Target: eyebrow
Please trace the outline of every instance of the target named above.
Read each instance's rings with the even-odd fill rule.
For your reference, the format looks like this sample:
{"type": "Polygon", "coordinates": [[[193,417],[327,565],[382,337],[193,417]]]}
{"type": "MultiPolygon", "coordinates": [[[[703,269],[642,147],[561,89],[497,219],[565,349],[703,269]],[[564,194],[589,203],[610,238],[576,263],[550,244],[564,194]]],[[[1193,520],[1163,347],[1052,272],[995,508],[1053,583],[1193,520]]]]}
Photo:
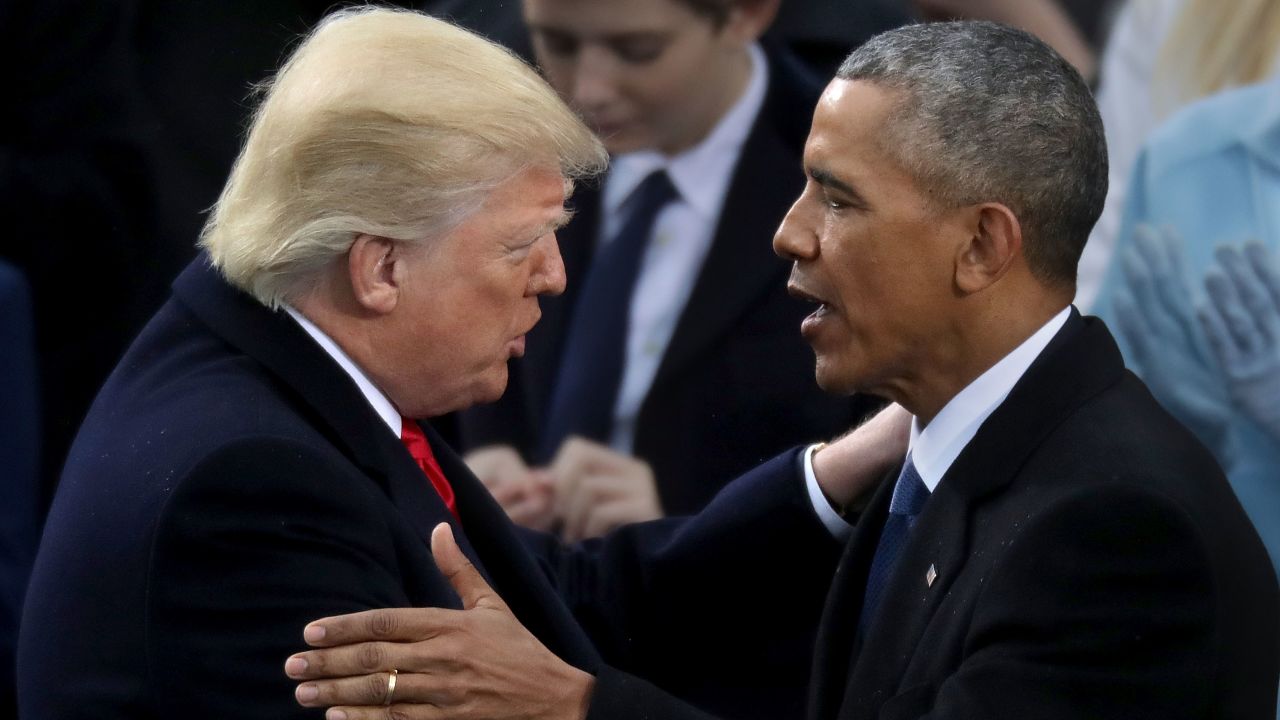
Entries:
{"type": "Polygon", "coordinates": [[[569,31],[554,26],[531,24],[528,27],[531,32],[566,37],[578,42],[598,42],[606,44],[624,43],[629,41],[666,40],[674,34],[669,30],[663,29],[642,29],[605,34],[597,36],[578,36],[569,31]]]}
{"type": "Polygon", "coordinates": [[[813,180],[825,188],[831,188],[847,196],[856,203],[865,205],[866,201],[850,184],[838,178],[831,172],[823,168],[808,168],[808,174],[813,180]]]}
{"type": "Polygon", "coordinates": [[[573,211],[567,208],[562,208],[555,218],[539,226],[536,232],[536,237],[541,237],[549,233],[554,232],[565,226],[572,218],[574,214],[573,211]]]}

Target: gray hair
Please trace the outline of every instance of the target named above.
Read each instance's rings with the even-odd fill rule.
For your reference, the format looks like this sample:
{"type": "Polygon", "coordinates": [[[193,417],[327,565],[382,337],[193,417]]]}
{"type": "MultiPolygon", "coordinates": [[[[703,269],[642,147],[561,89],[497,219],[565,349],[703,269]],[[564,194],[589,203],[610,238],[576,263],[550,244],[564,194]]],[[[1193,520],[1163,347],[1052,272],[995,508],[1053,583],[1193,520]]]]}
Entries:
{"type": "Polygon", "coordinates": [[[1101,212],[1107,189],[1107,156],[1102,124],[1090,90],[1077,71],[1051,48],[1026,32],[989,22],[965,21],[908,26],[878,35],[850,55],[838,70],[838,79],[868,81],[902,95],[888,129],[888,147],[926,191],[943,204],[955,207],[982,202],[998,202],[1012,209],[1022,225],[1025,255],[1032,273],[1051,284],[1074,283],[1078,261],[1090,231],[1101,212]]]}

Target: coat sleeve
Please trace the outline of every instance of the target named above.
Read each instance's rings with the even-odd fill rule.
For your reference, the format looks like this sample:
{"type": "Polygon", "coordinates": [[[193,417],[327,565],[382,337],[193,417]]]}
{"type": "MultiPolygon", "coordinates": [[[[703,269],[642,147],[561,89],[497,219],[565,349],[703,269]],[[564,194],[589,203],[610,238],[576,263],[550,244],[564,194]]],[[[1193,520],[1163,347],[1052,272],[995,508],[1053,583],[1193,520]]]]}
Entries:
{"type": "MultiPolygon", "coordinates": [[[[636,674],[699,706],[727,716],[765,716],[764,707],[786,716],[799,715],[808,679],[816,630],[841,547],[820,523],[805,491],[797,450],[788,451],[728,485],[701,514],[685,518],[672,518],[625,527],[601,539],[565,549],[546,536],[530,536],[535,553],[557,583],[560,592],[612,668],[601,673],[596,703],[609,703],[609,717],[668,717],[661,714],[620,715],[630,703],[603,699],[615,690],[623,698],[646,693],[636,680],[621,681],[614,671],[636,674]]],[[[604,717],[593,704],[592,717],[604,717]]]]}
{"type": "Polygon", "coordinates": [[[285,440],[255,439],[229,445],[207,457],[176,485],[155,531],[146,598],[149,636],[145,643],[159,717],[193,718],[321,718],[323,712],[298,706],[293,697],[294,683],[283,674],[283,662],[290,654],[305,649],[300,630],[315,618],[373,608],[409,605],[400,577],[385,498],[368,478],[317,449],[285,440]]]}

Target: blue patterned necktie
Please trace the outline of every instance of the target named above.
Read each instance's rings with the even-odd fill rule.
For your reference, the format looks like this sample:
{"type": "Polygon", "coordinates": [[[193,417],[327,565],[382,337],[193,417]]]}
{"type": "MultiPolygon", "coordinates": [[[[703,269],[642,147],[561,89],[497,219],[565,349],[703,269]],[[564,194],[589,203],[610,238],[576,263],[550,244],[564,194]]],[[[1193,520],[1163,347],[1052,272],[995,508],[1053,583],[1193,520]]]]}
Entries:
{"type": "Polygon", "coordinates": [[[607,443],[611,433],[614,407],[623,375],[628,334],[630,301],[641,263],[657,214],[678,195],[666,172],[660,169],[648,176],[634,192],[630,201],[633,206],[622,230],[594,257],[576,304],[539,445],[538,462],[549,461],[567,436],[575,434],[607,443]]]}
{"type": "Polygon", "coordinates": [[[868,577],[862,610],[859,621],[860,632],[865,633],[890,579],[898,557],[908,538],[915,521],[931,494],[914,466],[909,453],[895,485],[887,520],[879,540],[868,577]]]}

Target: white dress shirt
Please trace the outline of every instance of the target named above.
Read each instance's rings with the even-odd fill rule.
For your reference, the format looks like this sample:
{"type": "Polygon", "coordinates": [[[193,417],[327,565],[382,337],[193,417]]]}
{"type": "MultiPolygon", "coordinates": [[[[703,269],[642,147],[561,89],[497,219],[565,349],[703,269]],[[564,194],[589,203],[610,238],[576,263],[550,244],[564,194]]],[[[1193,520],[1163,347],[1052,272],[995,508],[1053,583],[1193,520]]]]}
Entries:
{"type": "Polygon", "coordinates": [[[285,306],[285,310],[302,328],[342,369],[353,381],[370,405],[385,423],[398,440],[401,436],[402,426],[402,416],[386,395],[379,390],[367,376],[343,350],[326,334],[307,318],[290,306],[285,306]]]}
{"type": "Polygon", "coordinates": [[[752,64],[751,77],[742,95],[701,143],[671,158],[651,149],[615,156],[603,187],[600,243],[608,242],[620,232],[629,210],[628,203],[637,187],[653,172],[665,168],[679,195],[658,214],[633,288],[623,375],[614,408],[614,421],[610,444],[616,451],[631,454],[636,420],[713,241],[724,199],[742,148],[763,105],[768,82],[768,65],[758,45],[748,48],[752,64]]]}
{"type": "MultiPolygon", "coordinates": [[[[1067,306],[1017,347],[955,395],[925,427],[921,427],[918,419],[913,418],[909,446],[912,461],[926,487],[933,492],[951,465],[988,417],[1001,405],[1014,386],[1068,320],[1071,308],[1067,306]]],[[[812,454],[817,446],[811,446],[805,453],[805,475],[810,499],[824,525],[839,539],[848,539],[853,527],[837,514],[823,496],[812,467],[812,454]]]]}

